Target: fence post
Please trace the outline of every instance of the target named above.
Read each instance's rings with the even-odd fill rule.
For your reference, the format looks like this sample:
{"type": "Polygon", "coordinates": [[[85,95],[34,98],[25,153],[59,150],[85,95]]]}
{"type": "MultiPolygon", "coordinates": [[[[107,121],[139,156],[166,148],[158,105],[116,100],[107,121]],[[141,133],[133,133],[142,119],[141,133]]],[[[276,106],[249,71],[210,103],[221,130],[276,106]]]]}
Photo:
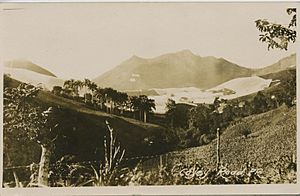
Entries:
{"type": "Polygon", "coordinates": [[[220,130],[221,129],[217,128],[217,169],[219,169],[220,161],[220,130]]]}
{"type": "Polygon", "coordinates": [[[160,168],[163,168],[163,164],[162,155],[159,156],[160,162],[160,168]]]}
{"type": "Polygon", "coordinates": [[[168,154],[166,152],[165,157],[165,165],[167,168],[168,162],[168,154]]]}

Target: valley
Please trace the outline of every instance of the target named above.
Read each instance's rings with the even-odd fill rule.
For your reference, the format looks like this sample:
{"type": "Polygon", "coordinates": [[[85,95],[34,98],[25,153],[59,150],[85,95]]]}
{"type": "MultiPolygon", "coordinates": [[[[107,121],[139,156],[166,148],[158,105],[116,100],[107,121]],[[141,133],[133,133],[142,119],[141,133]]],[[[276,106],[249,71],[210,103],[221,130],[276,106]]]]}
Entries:
{"type": "MultiPolygon", "coordinates": [[[[117,137],[118,147],[124,149],[124,156],[119,164],[123,167],[133,168],[137,170],[146,171],[136,183],[148,185],[155,185],[154,181],[144,179],[161,175],[161,169],[165,168],[167,172],[171,172],[178,167],[183,167],[189,171],[194,165],[201,165],[206,176],[217,165],[227,170],[233,171],[251,162],[251,169],[264,168],[263,178],[259,178],[259,183],[295,183],[295,172],[293,168],[296,158],[296,129],[295,82],[296,78],[295,55],[290,56],[278,62],[263,69],[255,70],[241,68],[235,76],[232,68],[240,68],[236,65],[214,63],[216,59],[211,57],[200,57],[193,54],[189,51],[182,51],[178,53],[167,54],[150,60],[133,57],[120,66],[104,74],[102,78],[111,78],[110,74],[119,76],[122,85],[107,81],[110,85],[105,86],[104,80],[62,80],[41,67],[22,64],[4,68],[4,84],[6,89],[17,89],[24,83],[28,83],[28,88],[37,87],[39,92],[33,100],[32,104],[45,111],[50,108],[55,110],[56,122],[59,128],[55,134],[55,146],[50,161],[53,165],[65,161],[69,161],[72,167],[78,164],[87,163],[93,167],[97,167],[96,163],[106,158],[105,147],[102,142],[107,138],[117,137]],[[221,71],[214,70],[220,65],[221,68],[227,67],[232,73],[226,76],[226,72],[199,83],[193,83],[188,72],[177,70],[182,76],[181,80],[179,85],[170,81],[159,87],[154,84],[155,77],[162,77],[154,74],[150,80],[144,77],[143,72],[139,72],[145,64],[157,63],[162,67],[170,62],[185,61],[188,66],[202,61],[209,63],[207,67],[216,67],[208,71],[215,75],[221,71]],[[279,175],[276,168],[281,160],[285,175],[279,175]],[[276,152],[264,151],[269,144],[276,148],[276,152]],[[130,87],[122,79],[129,77],[130,87]],[[220,147],[220,154],[216,156],[216,145],[220,147]],[[131,69],[125,66],[134,63],[138,63],[131,69]],[[218,145],[218,137],[215,130],[221,132],[218,145]],[[178,165],[179,160],[185,160],[184,165],[178,165]],[[110,129],[115,135],[108,136],[110,129]],[[117,73],[125,67],[126,72],[117,73]],[[285,145],[275,140],[286,141],[285,145]],[[110,87],[114,85],[119,85],[116,89],[110,87]],[[213,78],[224,78],[217,81],[213,78]],[[194,59],[191,63],[187,58],[194,59]]],[[[7,153],[12,154],[19,146],[23,146],[22,155],[13,155],[20,165],[27,165],[40,160],[40,153],[39,146],[32,140],[12,141],[10,133],[6,131],[4,135],[6,142],[11,139],[11,144],[6,149],[7,153]]],[[[189,177],[180,174],[180,182],[172,181],[176,179],[161,178],[163,184],[208,184],[217,182],[203,182],[195,177],[193,182],[189,182],[189,177]]],[[[4,155],[4,165],[17,164],[4,155]]],[[[5,174],[5,181],[13,181],[14,177],[10,174],[5,174]]],[[[28,176],[28,171],[20,176],[24,181],[28,176]]],[[[207,76],[206,71],[200,70],[199,74],[207,76]]],[[[239,179],[238,183],[248,183],[239,179]]],[[[182,69],[187,70],[187,67],[181,65],[182,69]]],[[[217,62],[226,61],[218,58],[217,62]]],[[[127,183],[123,178],[120,183],[127,183]]],[[[90,175],[91,169],[85,171],[90,175]]]]}

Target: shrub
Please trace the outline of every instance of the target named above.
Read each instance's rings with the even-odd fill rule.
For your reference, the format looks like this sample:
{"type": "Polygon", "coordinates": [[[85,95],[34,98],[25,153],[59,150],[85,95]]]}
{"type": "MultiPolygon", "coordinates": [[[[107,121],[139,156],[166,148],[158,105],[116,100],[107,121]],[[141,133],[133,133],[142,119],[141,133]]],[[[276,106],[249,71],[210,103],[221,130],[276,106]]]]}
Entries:
{"type": "Polygon", "coordinates": [[[122,150],[120,144],[116,146],[116,139],[115,134],[113,128],[109,125],[108,121],[106,121],[106,125],[107,125],[109,131],[109,135],[108,139],[104,138],[104,161],[101,161],[100,166],[98,171],[92,166],[91,166],[94,172],[93,182],[95,186],[114,185],[113,184],[117,176],[117,172],[118,168],[119,165],[122,160],[126,150],[122,150]]]}
{"type": "Polygon", "coordinates": [[[250,124],[244,123],[246,122],[242,122],[240,123],[235,126],[238,133],[244,137],[247,138],[249,134],[250,135],[251,133],[251,129],[249,125],[250,124]]]}

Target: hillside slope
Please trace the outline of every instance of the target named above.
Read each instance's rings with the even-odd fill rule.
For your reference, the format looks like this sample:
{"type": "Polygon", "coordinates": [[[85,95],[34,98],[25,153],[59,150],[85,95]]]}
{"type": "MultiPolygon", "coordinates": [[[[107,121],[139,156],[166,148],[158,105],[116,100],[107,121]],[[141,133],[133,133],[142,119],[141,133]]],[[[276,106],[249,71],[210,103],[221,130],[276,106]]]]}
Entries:
{"type": "Polygon", "coordinates": [[[284,58],[273,64],[263,68],[257,69],[256,69],[253,71],[257,74],[255,75],[264,75],[281,71],[291,68],[295,68],[296,66],[296,54],[293,54],[289,56],[284,58]]]}
{"type": "Polygon", "coordinates": [[[94,79],[97,84],[104,87],[111,87],[120,90],[135,90],[157,88],[170,88],[193,87],[204,89],[210,88],[218,85],[231,79],[239,77],[250,76],[252,72],[250,69],[241,67],[222,58],[208,57],[201,57],[194,54],[188,50],[184,50],[179,52],[166,54],[155,58],[147,59],[134,56],[125,61],[115,68],[94,79]]]}
{"type": "MultiPolygon", "coordinates": [[[[168,150],[161,148],[161,145],[168,146],[165,144],[164,137],[165,129],[160,126],[122,117],[117,116],[88,108],[84,104],[64,98],[56,96],[49,92],[41,91],[40,92],[36,100],[39,105],[44,108],[51,107],[59,108],[58,116],[58,124],[60,125],[61,133],[57,140],[56,150],[54,159],[58,159],[64,155],[75,155],[78,161],[87,160],[98,160],[101,158],[103,151],[103,136],[108,133],[108,130],[105,121],[109,122],[111,126],[116,132],[122,148],[126,149],[126,157],[141,155],[148,155],[152,153],[158,153],[168,150]],[[153,142],[150,146],[149,144],[147,138],[151,138],[153,142]]],[[[16,87],[20,82],[6,76],[4,86],[16,87]]],[[[21,164],[28,164],[32,163],[32,159],[31,161],[21,164]]],[[[39,154],[39,147],[35,153],[39,154]]]]}
{"type": "MultiPolygon", "coordinates": [[[[221,161],[226,164],[228,164],[228,167],[234,169],[240,168],[243,164],[249,161],[259,166],[264,167],[268,162],[276,160],[283,156],[291,156],[296,154],[296,107],[289,108],[282,106],[283,107],[264,113],[247,117],[243,119],[241,123],[249,125],[251,128],[251,134],[246,138],[242,137],[242,135],[238,133],[238,123],[227,128],[221,136],[221,143],[220,147],[221,155],[221,161]]],[[[189,160],[196,160],[202,163],[208,167],[214,167],[216,164],[216,140],[208,145],[185,150],[172,154],[172,159],[177,159],[181,157],[185,157],[189,160]]]]}

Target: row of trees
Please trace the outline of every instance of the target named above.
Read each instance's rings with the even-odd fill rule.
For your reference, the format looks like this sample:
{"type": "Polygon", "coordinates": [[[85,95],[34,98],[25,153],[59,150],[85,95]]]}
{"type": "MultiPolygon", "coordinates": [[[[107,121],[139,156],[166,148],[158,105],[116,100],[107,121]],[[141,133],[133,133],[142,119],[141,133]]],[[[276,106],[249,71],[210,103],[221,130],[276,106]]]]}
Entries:
{"type": "Polygon", "coordinates": [[[111,88],[100,88],[97,84],[93,82],[88,79],[84,79],[83,81],[71,79],[64,82],[63,87],[59,86],[54,86],[52,92],[56,95],[80,101],[83,101],[87,104],[94,106],[100,109],[100,110],[104,110],[108,113],[118,114],[122,114],[126,111],[129,112],[133,112],[135,118],[147,122],[147,115],[155,110],[155,103],[153,99],[149,99],[146,95],[134,96],[128,96],[128,94],[124,92],[121,92],[111,88]],[[136,116],[136,112],[138,115],[136,116]]]}

